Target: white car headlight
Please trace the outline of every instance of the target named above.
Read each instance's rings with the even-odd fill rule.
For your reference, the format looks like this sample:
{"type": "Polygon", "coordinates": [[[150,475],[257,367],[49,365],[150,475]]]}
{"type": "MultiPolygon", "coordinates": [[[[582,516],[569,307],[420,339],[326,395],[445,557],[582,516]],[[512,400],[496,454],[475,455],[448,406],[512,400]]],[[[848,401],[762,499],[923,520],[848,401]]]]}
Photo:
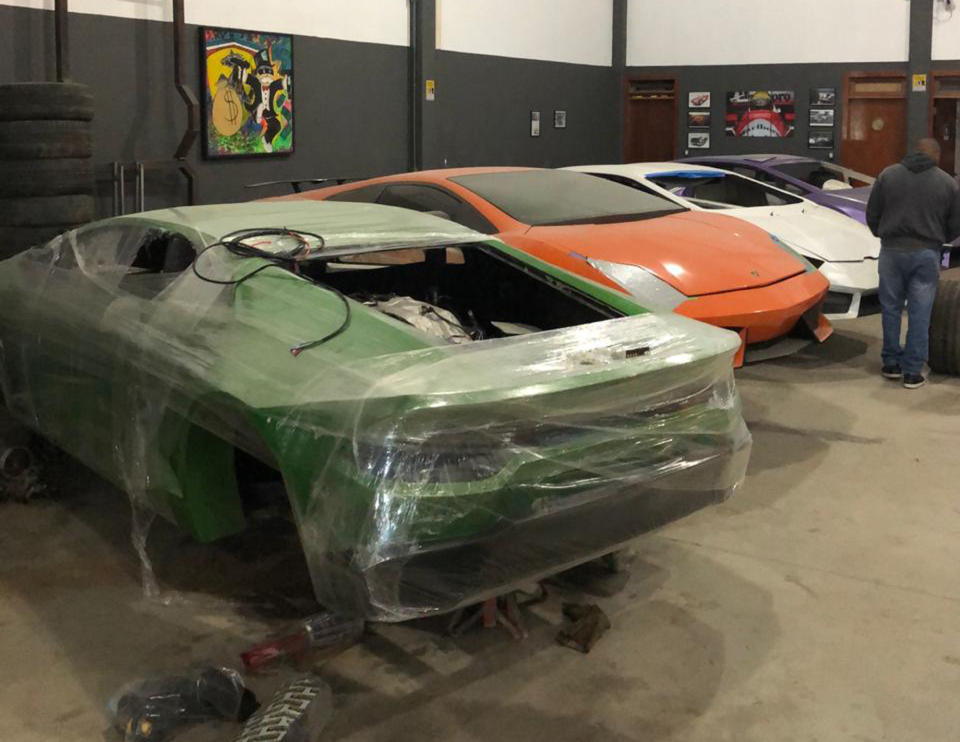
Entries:
{"type": "Polygon", "coordinates": [[[804,251],[794,244],[772,233],[768,233],[769,237],[777,246],[786,251],[802,262],[809,273],[813,269],[817,269],[826,261],[818,256],[815,258],[809,250],[804,251]]]}
{"type": "Polygon", "coordinates": [[[642,267],[614,262],[594,259],[588,259],[588,263],[612,280],[624,287],[629,293],[643,304],[651,308],[662,308],[672,310],[690,298],[642,267]]]}

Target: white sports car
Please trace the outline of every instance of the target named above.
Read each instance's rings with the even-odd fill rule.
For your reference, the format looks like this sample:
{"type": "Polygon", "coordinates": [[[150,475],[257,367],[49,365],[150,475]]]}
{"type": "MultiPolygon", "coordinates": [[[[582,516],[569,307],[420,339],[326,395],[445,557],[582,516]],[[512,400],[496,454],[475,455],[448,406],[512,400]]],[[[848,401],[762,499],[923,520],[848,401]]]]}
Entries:
{"type": "Polygon", "coordinates": [[[878,311],[878,263],[880,243],[865,226],[839,213],[796,195],[738,174],[706,166],[672,162],[668,163],[639,163],[616,165],[577,166],[568,169],[586,172],[665,197],[691,210],[723,210],[726,214],[743,219],[769,232],[815,265],[831,283],[824,307],[825,314],[832,319],[851,318],[878,311]]]}

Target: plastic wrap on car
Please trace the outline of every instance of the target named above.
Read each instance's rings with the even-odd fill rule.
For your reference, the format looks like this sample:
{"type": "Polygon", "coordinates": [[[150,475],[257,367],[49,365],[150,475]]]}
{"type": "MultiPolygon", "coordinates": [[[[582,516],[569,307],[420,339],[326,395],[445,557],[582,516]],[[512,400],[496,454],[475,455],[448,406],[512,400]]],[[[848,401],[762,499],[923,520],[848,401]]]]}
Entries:
{"type": "MultiPolygon", "coordinates": [[[[279,471],[291,502],[317,598],[340,613],[392,621],[452,610],[615,550],[645,532],[729,496],[743,479],[751,445],[731,372],[738,336],[673,314],[647,313],[521,336],[452,345],[411,331],[399,336],[389,320],[355,302],[350,329],[321,346],[294,357],[290,349],[339,325],[345,308],[337,295],[278,267],[236,286],[206,283],[187,270],[141,295],[130,287],[135,278],[113,268],[124,263],[126,246],[107,234],[78,250],[75,231],[0,264],[0,381],[5,402],[18,417],[130,494],[136,506],[175,521],[203,540],[245,527],[242,504],[235,491],[233,454],[241,449],[279,471]]],[[[390,209],[388,220],[351,233],[348,222],[313,225],[328,235],[327,248],[384,244],[420,246],[463,244],[489,239],[451,224],[448,231],[405,228],[390,209]]],[[[262,263],[212,249],[196,263],[199,271],[225,279],[245,274],[262,263]]],[[[220,231],[265,225],[234,210],[220,231]]]]}

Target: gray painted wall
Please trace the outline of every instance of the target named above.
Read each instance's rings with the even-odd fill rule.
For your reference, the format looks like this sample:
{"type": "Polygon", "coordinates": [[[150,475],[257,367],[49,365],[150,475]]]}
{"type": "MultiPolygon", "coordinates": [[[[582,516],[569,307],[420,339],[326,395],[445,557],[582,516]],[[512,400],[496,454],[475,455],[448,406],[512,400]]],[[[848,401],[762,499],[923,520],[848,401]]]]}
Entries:
{"type": "MultiPolygon", "coordinates": [[[[430,48],[428,72],[438,80],[437,101],[424,104],[423,166],[427,167],[482,164],[559,165],[619,158],[619,82],[613,69],[434,51],[430,48]],[[529,137],[529,110],[542,111],[543,135],[536,139],[529,137]],[[568,110],[568,128],[560,131],[551,127],[554,107],[568,110]]],[[[410,125],[408,48],[296,36],[294,42],[295,84],[295,151],[292,155],[224,161],[202,159],[199,139],[190,158],[199,175],[198,202],[240,201],[287,191],[280,188],[253,192],[242,186],[257,181],[323,176],[368,176],[409,170],[410,125]]],[[[183,132],[186,112],[173,87],[172,24],[70,13],[72,79],[92,86],[95,96],[94,156],[100,175],[100,215],[108,215],[111,199],[110,162],[170,158],[183,132]]],[[[53,12],[0,6],[0,82],[53,79],[53,12]]],[[[147,187],[147,209],[185,202],[185,189],[177,176],[149,173],[147,187]]],[[[187,75],[199,96],[198,31],[188,25],[187,75]]]]}
{"type": "Polygon", "coordinates": [[[450,52],[437,52],[437,100],[432,105],[436,106],[436,126],[434,140],[424,137],[424,167],[487,165],[559,166],[600,161],[620,160],[619,136],[620,124],[617,108],[620,91],[618,76],[611,68],[506,58],[450,52]],[[530,137],[530,113],[533,109],[541,112],[541,137],[530,137]],[[553,114],[556,109],[567,111],[567,128],[553,128],[553,114]]]}
{"type": "MultiPolygon", "coordinates": [[[[199,202],[240,201],[255,195],[242,185],[258,181],[324,175],[371,175],[406,170],[408,153],[407,48],[296,36],[294,41],[295,85],[295,151],[292,155],[227,161],[202,160],[199,138],[190,159],[199,173],[199,202]]],[[[70,14],[72,79],[92,86],[95,96],[94,159],[106,179],[113,160],[170,158],[182,134],[186,118],[184,108],[173,87],[172,24],[79,14],[70,14]]],[[[0,82],[52,79],[53,18],[50,12],[0,6],[0,82]]],[[[147,208],[183,202],[184,191],[176,177],[148,174],[147,208]]],[[[186,69],[196,92],[199,84],[198,30],[188,25],[186,69]]],[[[101,183],[102,209],[109,208],[110,183],[101,183]]],[[[262,191],[263,196],[279,192],[262,191]]]]}
{"type": "Polygon", "coordinates": [[[691,150],[690,154],[740,154],[765,152],[807,155],[826,159],[830,153],[826,150],[812,150],[808,148],[809,89],[820,87],[831,87],[837,90],[835,137],[839,143],[844,79],[846,72],[854,70],[906,70],[903,63],[873,64],[740,65],[717,67],[702,67],[698,66],[651,68],[627,68],[627,75],[676,77],[678,82],[677,125],[677,156],[683,156],[687,146],[687,104],[689,91],[708,91],[712,92],[711,150],[691,150]],[[726,136],[724,126],[727,92],[735,90],[753,90],[792,89],[796,96],[797,124],[794,136],[782,139],[764,138],[741,138],[726,136]]]}
{"type": "MultiPolygon", "coordinates": [[[[808,89],[815,87],[836,87],[838,95],[836,135],[840,130],[843,78],[848,70],[908,69],[904,64],[833,64],[639,68],[623,68],[624,29],[615,34],[615,65],[607,68],[433,50],[432,16],[425,12],[422,75],[437,80],[437,101],[420,101],[422,132],[413,138],[410,113],[410,54],[407,48],[296,36],[295,41],[296,153],[285,156],[226,161],[202,160],[199,141],[190,159],[200,175],[199,202],[236,201],[283,190],[251,192],[242,185],[257,181],[320,176],[363,176],[408,170],[411,141],[419,141],[423,167],[482,165],[486,164],[551,166],[621,159],[622,94],[620,73],[678,77],[677,136],[678,155],[686,149],[687,92],[706,89],[713,93],[712,153],[784,152],[828,156],[827,151],[807,149],[808,89]],[[782,140],[739,139],[725,136],[723,126],[726,90],[788,88],[796,91],[799,116],[795,136],[782,140]],[[542,135],[529,137],[529,111],[541,111],[542,135]],[[553,129],[553,110],[567,110],[567,129],[553,129]]],[[[172,28],[171,24],[71,13],[71,68],[75,80],[91,85],[96,96],[95,159],[101,173],[102,214],[109,210],[111,161],[169,158],[181,136],[186,115],[172,85],[172,28]]],[[[0,82],[53,79],[53,13],[0,5],[0,82]]],[[[183,202],[185,191],[176,176],[148,175],[148,208],[183,202]]],[[[910,136],[925,132],[926,95],[910,96],[910,136]]],[[[196,27],[188,27],[187,69],[194,84],[199,85],[196,27]]],[[[927,69],[922,58],[930,52],[917,32],[911,34],[911,68],[927,69]]],[[[625,23],[625,3],[616,1],[615,26],[625,23]]],[[[918,1],[914,17],[930,13],[930,0],[918,1]]]]}

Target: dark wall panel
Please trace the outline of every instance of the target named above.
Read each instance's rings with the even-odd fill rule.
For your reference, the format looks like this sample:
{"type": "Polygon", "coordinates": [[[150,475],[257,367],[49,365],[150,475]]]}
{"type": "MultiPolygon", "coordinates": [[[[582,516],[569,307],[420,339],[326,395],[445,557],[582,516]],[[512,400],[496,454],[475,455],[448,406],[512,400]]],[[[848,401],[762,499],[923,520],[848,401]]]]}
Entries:
{"type": "MultiPolygon", "coordinates": [[[[448,52],[431,53],[431,74],[437,78],[437,101],[424,103],[423,166],[512,165],[553,166],[620,159],[620,81],[612,68],[515,59],[448,52]],[[542,135],[536,139],[529,136],[529,111],[542,112],[542,135]],[[553,110],[567,110],[567,129],[553,129],[553,110]]],[[[295,36],[295,153],[285,156],[231,160],[203,160],[199,139],[190,159],[199,174],[198,202],[243,201],[255,194],[242,186],[257,181],[324,176],[369,176],[409,169],[409,61],[407,48],[295,36]]],[[[96,100],[94,155],[100,177],[101,214],[110,210],[110,162],[170,158],[184,130],[185,110],[173,87],[172,24],[70,13],[72,78],[93,87],[96,100]]],[[[1,6],[0,11],[0,83],[53,78],[53,12],[1,6]]],[[[148,173],[147,208],[183,203],[186,191],[177,176],[148,173]]],[[[200,82],[197,27],[187,26],[187,77],[198,94],[200,82]]],[[[284,191],[275,188],[258,192],[266,196],[284,191]]]]}
{"type": "Polygon", "coordinates": [[[424,145],[424,167],[484,165],[562,166],[581,163],[618,161],[620,120],[618,113],[619,80],[612,68],[515,59],[453,52],[437,52],[437,101],[429,105],[436,106],[436,125],[424,145]],[[530,137],[530,110],[539,110],[541,114],[541,137],[530,137]],[[567,110],[567,128],[553,129],[554,109],[567,110]]]}
{"type": "MultiPolygon", "coordinates": [[[[199,138],[190,159],[200,175],[199,202],[246,201],[253,195],[243,184],[266,180],[327,175],[371,175],[405,170],[408,162],[407,48],[296,36],[294,41],[295,151],[292,155],[227,161],[202,160],[199,138]]],[[[92,86],[95,96],[94,157],[103,178],[109,175],[111,161],[163,159],[171,157],[184,130],[185,110],[173,87],[172,24],[70,13],[72,79],[92,86]]],[[[0,82],[41,80],[53,78],[53,13],[0,6],[0,82]]],[[[148,175],[148,208],[182,202],[183,191],[177,178],[148,175]]],[[[198,30],[188,25],[187,77],[199,96],[198,30]]],[[[103,212],[109,207],[110,182],[101,183],[103,212]]]]}
{"type": "Polygon", "coordinates": [[[711,150],[691,150],[690,154],[790,153],[826,158],[830,151],[808,148],[809,89],[820,87],[833,87],[837,92],[835,138],[839,148],[843,105],[843,87],[846,73],[852,71],[893,70],[906,71],[906,63],[872,63],[867,64],[798,64],[713,66],[659,67],[627,68],[627,75],[659,75],[678,78],[678,90],[677,151],[683,155],[687,146],[687,108],[688,93],[694,91],[711,91],[712,97],[711,150]],[[793,89],[796,95],[797,126],[793,136],[781,139],[769,138],[739,138],[726,136],[724,126],[727,92],[735,90],[767,90],[772,89],[793,89]]]}

